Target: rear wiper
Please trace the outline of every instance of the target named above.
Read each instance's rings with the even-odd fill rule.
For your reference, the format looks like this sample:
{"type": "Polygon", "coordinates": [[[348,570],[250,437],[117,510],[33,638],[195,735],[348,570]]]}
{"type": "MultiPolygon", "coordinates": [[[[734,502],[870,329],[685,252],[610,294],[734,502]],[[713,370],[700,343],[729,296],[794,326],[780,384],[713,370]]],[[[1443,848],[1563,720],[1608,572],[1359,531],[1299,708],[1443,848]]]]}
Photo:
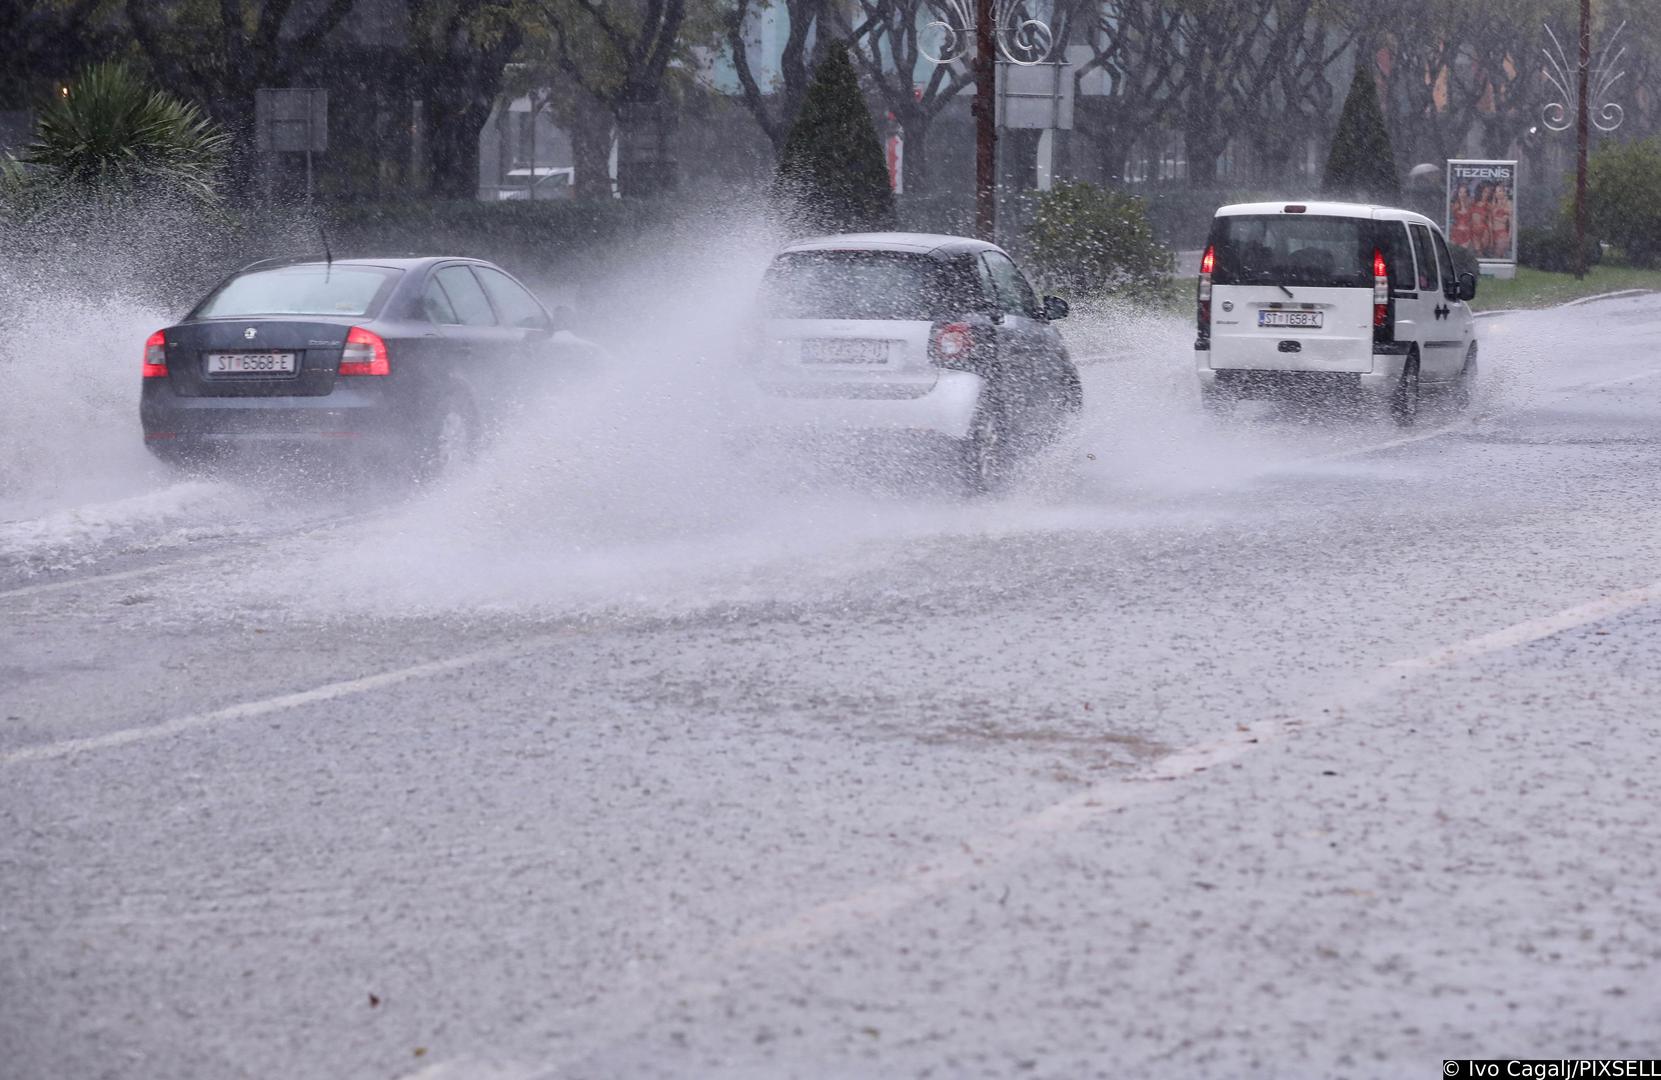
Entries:
{"type": "Polygon", "coordinates": [[[1277,283],[1277,287],[1279,288],[1290,298],[1296,299],[1295,295],[1287,286],[1282,283],[1277,283]]]}

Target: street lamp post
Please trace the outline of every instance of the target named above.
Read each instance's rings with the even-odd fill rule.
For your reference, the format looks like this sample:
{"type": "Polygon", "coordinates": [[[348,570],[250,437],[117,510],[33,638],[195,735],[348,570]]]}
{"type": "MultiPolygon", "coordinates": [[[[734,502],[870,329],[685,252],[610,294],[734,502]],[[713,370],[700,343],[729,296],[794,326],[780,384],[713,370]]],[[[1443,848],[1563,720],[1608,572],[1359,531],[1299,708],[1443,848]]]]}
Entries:
{"type": "Polygon", "coordinates": [[[1624,21],[1608,36],[1594,65],[1591,53],[1591,1],[1580,0],[1579,38],[1575,73],[1571,79],[1564,50],[1549,25],[1545,28],[1553,48],[1543,50],[1547,61],[1545,75],[1561,99],[1547,104],[1541,113],[1546,127],[1555,132],[1565,132],[1572,124],[1576,130],[1576,169],[1574,211],[1576,249],[1574,263],[1577,278],[1584,278],[1587,269],[1586,252],[1589,139],[1592,126],[1605,133],[1618,129],[1625,115],[1622,107],[1611,100],[1612,86],[1626,74],[1617,68],[1625,49],[1614,50],[1615,43],[1624,29],[1624,21]]]}
{"type": "Polygon", "coordinates": [[[971,111],[975,121],[976,142],[975,199],[975,229],[980,239],[995,240],[996,218],[997,66],[999,58],[1022,67],[1044,63],[1055,44],[1049,25],[1027,13],[1026,0],[930,0],[940,17],[928,23],[927,32],[937,40],[923,46],[923,54],[934,64],[970,63],[976,92],[971,111]],[[973,57],[968,54],[972,42],[973,57]]]}
{"type": "Polygon", "coordinates": [[[1583,279],[1587,271],[1585,243],[1587,228],[1587,208],[1586,203],[1589,142],[1589,80],[1590,58],[1590,0],[1580,0],[1580,30],[1578,54],[1577,91],[1577,168],[1574,212],[1576,236],[1575,264],[1577,280],[1583,279]]]}
{"type": "Polygon", "coordinates": [[[993,0],[976,0],[974,76],[975,96],[972,108],[976,130],[975,211],[976,235],[983,240],[994,243],[996,237],[996,58],[994,52],[994,24],[993,0]]]}

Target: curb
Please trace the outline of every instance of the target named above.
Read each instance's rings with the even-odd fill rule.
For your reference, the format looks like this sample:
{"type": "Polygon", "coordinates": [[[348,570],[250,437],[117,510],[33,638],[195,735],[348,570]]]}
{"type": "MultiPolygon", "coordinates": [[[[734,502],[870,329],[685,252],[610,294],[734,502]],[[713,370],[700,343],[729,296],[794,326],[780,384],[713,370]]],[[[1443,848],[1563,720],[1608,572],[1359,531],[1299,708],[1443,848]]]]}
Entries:
{"type": "Polygon", "coordinates": [[[1578,298],[1544,308],[1517,308],[1482,311],[1474,313],[1475,319],[1529,311],[1545,311],[1559,308],[1574,307],[1601,301],[1654,294],[1661,290],[1638,288],[1633,288],[1578,298]]]}
{"type": "Polygon", "coordinates": [[[1649,294],[1655,290],[1639,288],[1632,288],[1577,299],[1565,302],[1561,307],[1577,306],[1603,300],[1622,298],[1649,294]]]}

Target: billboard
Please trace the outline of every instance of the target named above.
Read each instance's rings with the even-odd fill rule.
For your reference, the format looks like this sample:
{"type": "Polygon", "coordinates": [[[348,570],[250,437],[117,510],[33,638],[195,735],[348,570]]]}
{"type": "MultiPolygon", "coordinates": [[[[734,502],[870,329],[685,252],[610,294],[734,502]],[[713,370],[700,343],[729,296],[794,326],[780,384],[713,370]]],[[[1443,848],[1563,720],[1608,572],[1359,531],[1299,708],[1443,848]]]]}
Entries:
{"type": "Polygon", "coordinates": [[[1480,160],[1448,160],[1446,234],[1450,243],[1470,248],[1482,264],[1514,267],[1517,256],[1516,182],[1518,170],[1516,161],[1480,160]]]}

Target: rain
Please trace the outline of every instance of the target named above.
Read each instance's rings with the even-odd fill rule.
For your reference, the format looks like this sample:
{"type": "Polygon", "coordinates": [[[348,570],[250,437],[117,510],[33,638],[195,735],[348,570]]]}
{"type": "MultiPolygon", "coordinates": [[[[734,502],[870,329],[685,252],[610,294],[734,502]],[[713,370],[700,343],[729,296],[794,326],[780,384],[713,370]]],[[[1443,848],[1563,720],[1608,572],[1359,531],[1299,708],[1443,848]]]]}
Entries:
{"type": "Polygon", "coordinates": [[[0,0],[0,768],[0,1077],[477,1079],[603,1078],[1656,1076],[1661,960],[1661,363],[1661,12],[1638,0],[1367,4],[1300,0],[240,0],[213,8],[138,0],[0,0]]]}

